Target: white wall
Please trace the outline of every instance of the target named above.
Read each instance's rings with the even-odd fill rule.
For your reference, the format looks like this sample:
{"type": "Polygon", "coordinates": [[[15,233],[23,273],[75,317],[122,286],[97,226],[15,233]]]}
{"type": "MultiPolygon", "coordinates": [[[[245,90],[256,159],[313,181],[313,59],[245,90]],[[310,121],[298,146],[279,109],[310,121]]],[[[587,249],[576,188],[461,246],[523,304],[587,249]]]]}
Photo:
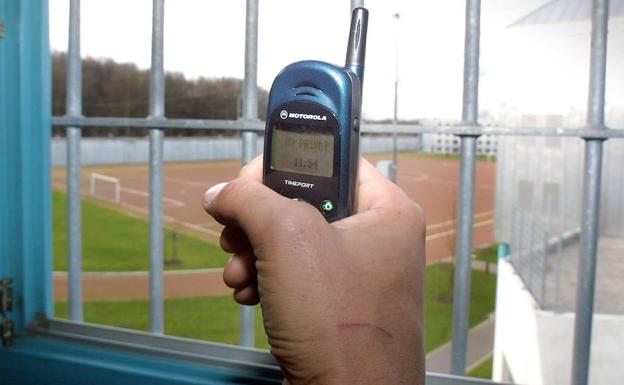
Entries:
{"type": "MultiPolygon", "coordinates": [[[[81,143],[81,161],[83,165],[104,164],[143,163],[148,161],[149,151],[149,138],[82,138],[81,143]]],[[[166,138],[164,142],[164,161],[188,161],[207,160],[240,159],[242,155],[242,146],[240,138],[230,138],[207,137],[203,138],[166,138]]],[[[390,152],[392,148],[392,137],[362,136],[360,143],[361,153],[375,153],[390,152]]],[[[66,165],[66,139],[54,138],[52,142],[51,154],[53,166],[66,165]]],[[[416,151],[419,147],[420,139],[415,136],[403,136],[398,138],[398,151],[416,151]]],[[[257,146],[258,151],[262,152],[264,144],[264,138],[259,136],[257,146]]]]}
{"type": "MultiPolygon", "coordinates": [[[[497,272],[498,276],[496,314],[496,327],[493,376],[496,381],[510,380],[504,376],[503,360],[515,383],[530,385],[566,385],[570,384],[574,320],[574,313],[558,313],[539,310],[532,297],[527,291],[511,265],[506,261],[500,261],[497,272]]],[[[593,322],[590,373],[590,385],[620,384],[624,378],[624,367],[622,359],[624,348],[624,315],[595,314],[593,322]]]]}

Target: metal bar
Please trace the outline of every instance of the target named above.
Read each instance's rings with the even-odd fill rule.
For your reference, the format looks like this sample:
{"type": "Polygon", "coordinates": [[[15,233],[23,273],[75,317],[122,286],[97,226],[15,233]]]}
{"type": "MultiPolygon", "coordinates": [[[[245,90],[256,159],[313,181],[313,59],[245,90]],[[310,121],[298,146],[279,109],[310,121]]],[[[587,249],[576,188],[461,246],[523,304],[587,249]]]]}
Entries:
{"type": "MultiPolygon", "coordinates": [[[[396,131],[399,135],[412,135],[428,133],[481,136],[479,135],[558,137],[579,137],[589,139],[624,139],[624,129],[609,130],[586,128],[543,128],[490,126],[486,127],[465,125],[447,126],[406,124],[397,124],[396,131]]],[[[156,127],[164,129],[188,129],[207,130],[252,131],[263,132],[265,128],[265,123],[261,121],[192,119],[136,118],[78,117],[57,116],[52,118],[53,126],[112,127],[128,127],[145,128],[156,127]]],[[[393,125],[376,124],[363,124],[360,131],[364,134],[393,134],[393,125]]]]}
{"type": "MultiPolygon", "coordinates": [[[[585,153],[583,197],[583,205],[581,221],[580,252],[577,286],[577,296],[574,335],[571,383],[575,385],[584,385],[588,384],[591,346],[591,341],[597,255],[599,231],[600,198],[602,178],[603,142],[599,140],[586,140],[585,153]]],[[[605,130],[604,115],[607,44],[609,9],[609,0],[594,0],[592,6],[592,25],[590,74],[587,117],[587,126],[593,129],[605,130]]]]}
{"type": "MultiPolygon", "coordinates": [[[[245,59],[243,101],[243,120],[249,122],[258,121],[258,98],[257,75],[258,45],[258,0],[247,0],[246,9],[245,59]]],[[[240,316],[240,345],[250,347],[255,346],[255,307],[242,305],[240,316]]],[[[242,145],[243,165],[249,163],[257,154],[257,133],[253,131],[247,130],[242,132],[242,145]]]]}
{"type": "Polygon", "coordinates": [[[539,303],[541,309],[546,309],[546,301],[545,297],[546,293],[547,268],[548,257],[549,253],[549,232],[545,230],[543,240],[543,246],[541,266],[540,297],[539,303]]]}
{"type": "Polygon", "coordinates": [[[43,325],[38,325],[37,332],[44,336],[68,340],[69,341],[87,343],[106,348],[111,348],[134,352],[140,355],[147,355],[159,357],[220,367],[224,369],[234,370],[238,373],[245,367],[255,370],[276,370],[276,375],[281,375],[278,365],[273,356],[266,351],[255,349],[249,349],[236,346],[180,337],[155,335],[150,333],[101,325],[79,324],[62,320],[49,320],[43,325]]]}
{"type": "Polygon", "coordinates": [[[476,138],[471,136],[461,138],[461,162],[459,194],[459,206],[457,235],[453,305],[453,315],[451,369],[451,373],[457,375],[464,375],[466,367],[467,337],[469,314],[471,277],[472,240],[473,232],[473,221],[476,155],[476,138]]]}
{"type": "MultiPolygon", "coordinates": [[[[81,161],[80,143],[81,139],[81,128],[70,126],[66,130],[67,140],[67,195],[68,203],[67,207],[68,265],[68,282],[69,318],[74,321],[83,321],[82,268],[82,237],[81,214],[81,181],[80,177],[81,161]]],[[[79,118],[82,114],[82,76],[80,46],[80,0],[70,0],[68,53],[66,93],[66,116],[73,118],[79,118]]]]}
{"type": "Polygon", "coordinates": [[[389,178],[392,182],[397,183],[397,171],[398,163],[397,159],[398,141],[397,129],[398,119],[398,92],[399,76],[398,72],[399,64],[399,28],[400,14],[396,13],[393,17],[395,21],[395,68],[394,91],[394,106],[392,125],[392,162],[391,171],[389,178]]]}
{"type": "MultiPolygon", "coordinates": [[[[352,10],[359,7],[364,7],[364,0],[351,0],[351,10],[352,10]]],[[[348,14],[351,15],[351,12],[348,14]]]]}
{"type": "MultiPolygon", "coordinates": [[[[84,346],[91,346],[181,362],[193,363],[212,368],[220,368],[232,373],[253,374],[258,377],[267,377],[280,379],[282,375],[281,371],[274,357],[267,351],[243,348],[236,346],[170,336],[156,336],[143,332],[100,325],[78,324],[60,320],[51,320],[42,325],[38,325],[36,331],[38,336],[73,343],[78,343],[84,346]]],[[[506,385],[509,383],[497,383],[481,379],[465,377],[459,377],[436,373],[427,372],[425,382],[429,385],[484,385],[491,384],[506,385]]]]}
{"type": "MultiPolygon", "coordinates": [[[[471,265],[473,230],[474,198],[476,171],[477,137],[468,135],[461,135],[460,175],[458,200],[459,205],[456,246],[455,278],[454,283],[452,343],[451,362],[451,373],[457,375],[464,375],[466,368],[467,342],[471,279],[471,265]]],[[[462,120],[464,125],[473,126],[478,126],[478,91],[479,57],[480,13],[480,0],[467,0],[466,5],[464,73],[462,120]]]]}
{"type": "MultiPolygon", "coordinates": [[[[164,303],[163,270],[164,257],[163,220],[163,151],[164,131],[159,128],[150,128],[149,177],[149,240],[150,248],[149,252],[150,276],[150,332],[157,334],[164,334],[164,303]]],[[[164,22],[164,0],[153,0],[152,39],[152,53],[150,75],[150,99],[149,112],[151,118],[163,118],[165,114],[165,80],[163,56],[164,22]]]]}
{"type": "Polygon", "coordinates": [[[539,228],[536,228],[537,224],[535,219],[532,215],[530,222],[528,242],[529,251],[527,257],[527,276],[526,285],[529,291],[535,296],[535,292],[533,289],[533,266],[536,258],[535,251],[536,253],[535,241],[539,228]]]}

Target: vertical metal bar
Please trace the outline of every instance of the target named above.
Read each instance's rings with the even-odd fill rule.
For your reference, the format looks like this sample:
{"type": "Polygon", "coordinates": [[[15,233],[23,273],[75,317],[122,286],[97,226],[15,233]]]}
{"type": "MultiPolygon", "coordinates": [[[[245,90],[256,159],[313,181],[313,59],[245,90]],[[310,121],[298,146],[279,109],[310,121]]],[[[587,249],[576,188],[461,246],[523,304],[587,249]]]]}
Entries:
{"type": "Polygon", "coordinates": [[[546,302],[545,298],[546,292],[547,269],[547,265],[549,253],[549,232],[545,230],[544,234],[541,270],[540,301],[539,299],[540,308],[543,309],[546,307],[546,302]]]}
{"type": "MultiPolygon", "coordinates": [[[[351,10],[352,10],[359,7],[364,7],[364,0],[351,0],[351,10]]],[[[351,15],[351,13],[348,14],[351,15]]]]}
{"type": "MultiPolygon", "coordinates": [[[[82,269],[81,193],[81,181],[80,177],[81,161],[81,129],[77,127],[68,127],[66,131],[67,141],[67,184],[68,204],[67,208],[68,228],[68,272],[69,318],[74,321],[83,322],[82,269]]],[[[67,58],[66,109],[66,115],[70,117],[80,117],[82,113],[82,77],[80,43],[80,0],[70,0],[68,52],[67,58]]]]}
{"type": "MultiPolygon", "coordinates": [[[[476,168],[477,136],[461,136],[460,176],[459,185],[459,206],[457,236],[456,241],[455,284],[454,288],[452,346],[451,359],[451,373],[455,375],[464,375],[466,367],[467,346],[471,277],[471,264],[473,229],[474,199],[476,168]]],[[[462,120],[465,125],[478,125],[478,91],[479,57],[480,13],[480,0],[466,0],[466,11],[463,103],[462,114],[462,120]]]]}
{"type": "Polygon", "coordinates": [[[560,284],[561,280],[562,258],[562,239],[561,234],[559,234],[556,247],[557,247],[557,261],[555,281],[555,290],[554,309],[561,310],[560,301],[560,284]]]}
{"type": "Polygon", "coordinates": [[[533,287],[533,266],[535,259],[535,253],[536,249],[534,240],[536,237],[537,232],[538,234],[537,224],[534,217],[532,216],[529,222],[529,232],[528,243],[529,251],[527,257],[527,277],[526,284],[529,291],[534,294],[533,287]]]}
{"type": "Polygon", "coordinates": [[[510,256],[511,256],[510,260],[516,269],[517,271],[517,265],[516,258],[518,254],[518,243],[519,221],[519,214],[516,206],[512,204],[512,211],[511,234],[511,251],[510,256]]]}
{"type": "MultiPolygon", "coordinates": [[[[149,179],[150,188],[149,207],[150,232],[149,237],[150,248],[149,252],[150,264],[150,332],[157,334],[164,334],[164,299],[163,276],[164,251],[163,246],[164,242],[163,237],[163,151],[164,131],[159,128],[150,128],[149,179]]],[[[164,24],[164,0],[153,0],[152,36],[152,51],[150,75],[150,101],[149,110],[150,118],[156,119],[165,117],[165,80],[163,54],[164,24]]]]}
{"type": "MultiPolygon", "coordinates": [[[[595,278],[599,229],[600,196],[602,179],[603,142],[599,140],[586,140],[585,153],[583,197],[581,224],[580,254],[578,271],[576,313],[575,320],[571,384],[576,385],[584,385],[588,384],[595,283],[595,278]]],[[[592,27],[590,77],[588,103],[587,126],[596,129],[605,129],[604,122],[604,113],[607,43],[609,8],[609,0],[594,0],[592,6],[592,27]]]]}
{"type": "MultiPolygon", "coordinates": [[[[258,120],[258,114],[257,62],[258,56],[258,0],[247,0],[246,9],[245,59],[243,101],[243,120],[258,120]]],[[[242,305],[241,307],[240,334],[240,345],[250,347],[255,346],[255,307],[242,305]]],[[[251,161],[257,155],[257,133],[252,131],[242,131],[242,147],[243,165],[251,161]]]]}
{"type": "Polygon", "coordinates": [[[398,109],[398,89],[399,77],[398,73],[399,63],[399,28],[400,14],[398,13],[392,15],[396,22],[395,27],[395,70],[394,93],[394,109],[392,125],[393,125],[392,136],[392,168],[390,176],[390,180],[395,183],[397,182],[397,153],[398,141],[397,137],[398,109]]]}

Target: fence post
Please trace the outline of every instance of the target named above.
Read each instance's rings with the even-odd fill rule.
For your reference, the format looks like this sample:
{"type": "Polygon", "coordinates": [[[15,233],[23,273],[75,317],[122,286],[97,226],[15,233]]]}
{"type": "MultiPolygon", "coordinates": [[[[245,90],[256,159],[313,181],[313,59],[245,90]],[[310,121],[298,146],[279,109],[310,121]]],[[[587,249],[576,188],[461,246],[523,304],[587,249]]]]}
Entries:
{"type": "Polygon", "coordinates": [[[546,300],[545,300],[547,272],[547,266],[549,251],[549,231],[544,231],[543,247],[541,273],[540,301],[540,308],[542,309],[546,308],[546,300]]]}
{"type": "MultiPolygon", "coordinates": [[[[81,178],[80,174],[81,166],[81,128],[70,126],[66,129],[67,143],[67,197],[68,203],[67,207],[68,261],[68,281],[69,319],[74,321],[83,322],[82,259],[81,194],[81,178]]],[[[67,75],[66,116],[71,117],[82,117],[82,75],[80,45],[80,0],[70,0],[69,30],[67,64],[67,75]]]]}
{"type": "MultiPolygon", "coordinates": [[[[247,0],[246,7],[245,59],[243,99],[243,119],[247,121],[258,120],[258,100],[257,77],[258,39],[258,0],[247,0]]],[[[240,336],[240,345],[250,347],[255,346],[255,307],[251,306],[241,305],[240,336]]],[[[251,161],[257,154],[257,133],[253,131],[242,131],[242,140],[243,166],[251,161]]]]}
{"type": "MultiPolygon", "coordinates": [[[[457,232],[455,273],[453,303],[452,349],[451,356],[451,373],[455,375],[464,375],[466,367],[467,345],[471,280],[471,267],[476,169],[477,136],[467,135],[461,135],[460,177],[458,198],[459,206],[457,232]]],[[[466,0],[466,7],[463,102],[462,111],[462,120],[465,125],[478,126],[479,39],[480,33],[480,0],[466,0]]]]}
{"type": "MultiPolygon", "coordinates": [[[[149,239],[150,249],[149,253],[150,263],[150,332],[157,334],[164,334],[164,298],[163,275],[164,266],[163,213],[163,150],[164,132],[162,128],[153,127],[149,129],[149,239]]],[[[149,114],[151,119],[157,120],[165,117],[165,84],[163,43],[164,37],[164,0],[153,0],[152,37],[152,50],[150,76],[149,114]]]]}
{"type": "MultiPolygon", "coordinates": [[[[581,225],[580,253],[577,286],[577,296],[574,335],[572,370],[572,385],[584,385],[588,384],[595,285],[595,278],[599,230],[599,217],[602,174],[603,140],[587,139],[585,146],[585,155],[582,216],[581,225]]],[[[604,122],[605,87],[609,6],[609,0],[594,0],[592,8],[592,24],[590,78],[588,102],[587,127],[595,129],[605,129],[604,122]]]]}

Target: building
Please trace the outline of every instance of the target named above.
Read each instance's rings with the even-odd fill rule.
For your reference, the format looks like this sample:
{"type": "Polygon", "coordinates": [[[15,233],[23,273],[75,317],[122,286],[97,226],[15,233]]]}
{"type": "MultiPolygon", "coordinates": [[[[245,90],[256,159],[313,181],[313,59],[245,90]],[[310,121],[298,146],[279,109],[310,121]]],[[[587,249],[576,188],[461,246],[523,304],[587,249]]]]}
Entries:
{"type": "MultiPolygon", "coordinates": [[[[578,276],[584,149],[580,140],[561,138],[506,137],[499,140],[496,204],[496,238],[507,257],[499,262],[493,380],[535,385],[569,384],[572,371],[572,357],[578,276]]],[[[618,384],[624,377],[620,354],[624,347],[624,296],[621,290],[621,277],[624,273],[621,257],[624,253],[624,172],[622,168],[624,145],[623,141],[613,140],[605,143],[604,166],[602,185],[598,258],[589,379],[591,384],[618,384]]],[[[588,64],[584,61],[571,61],[567,53],[586,47],[589,40],[590,1],[560,0],[549,2],[511,25],[508,32],[514,36],[517,65],[561,68],[579,78],[588,76],[588,64]],[[535,57],[533,47],[543,45],[545,40],[561,38],[568,48],[560,50],[537,49],[542,54],[535,57]]],[[[518,114],[510,107],[501,112],[502,123],[511,126],[558,129],[585,126],[581,108],[571,97],[566,114],[518,114]]],[[[607,124],[610,129],[623,129],[622,108],[623,88],[616,85],[624,82],[624,56],[621,48],[607,60],[607,83],[615,85],[607,93],[607,124]]],[[[624,1],[611,1],[609,46],[624,47],[624,1]]]]}

